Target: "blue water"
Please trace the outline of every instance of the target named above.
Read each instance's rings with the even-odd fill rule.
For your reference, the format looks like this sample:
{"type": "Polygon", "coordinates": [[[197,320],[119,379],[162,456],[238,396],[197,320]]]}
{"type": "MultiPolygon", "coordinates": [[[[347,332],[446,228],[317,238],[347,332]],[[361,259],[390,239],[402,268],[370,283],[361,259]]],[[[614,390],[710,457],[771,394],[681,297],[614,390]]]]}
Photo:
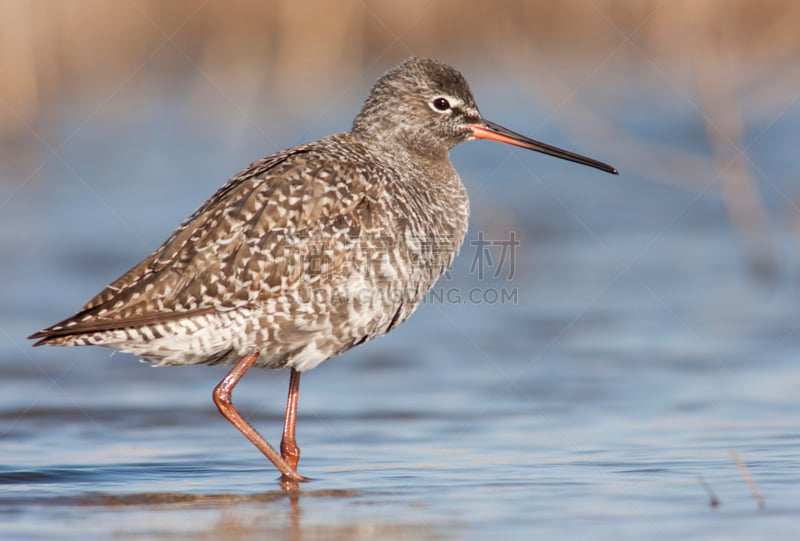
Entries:
{"type": "MultiPolygon", "coordinates": [[[[473,215],[468,240],[452,271],[412,319],[392,333],[303,375],[298,436],[303,452],[299,469],[314,480],[295,491],[282,491],[273,467],[215,411],[210,391],[226,372],[224,367],[151,368],[126,355],[90,348],[32,348],[24,336],[65,316],[158,245],[181,220],[236,171],[263,154],[346,127],[356,106],[273,126],[266,112],[223,120],[180,100],[163,99],[138,103],[114,102],[93,116],[93,104],[79,101],[55,112],[24,137],[25,154],[7,147],[0,174],[0,237],[2,300],[0,307],[0,536],[4,539],[521,539],[544,538],[640,539],[723,539],[790,538],[800,525],[800,389],[796,237],[787,218],[794,189],[786,169],[799,165],[781,121],[751,151],[767,206],[779,273],[767,279],[750,276],[712,177],[697,179],[698,190],[685,190],[625,172],[636,158],[610,140],[570,139],[551,126],[540,127],[534,135],[607,161],[623,172],[619,178],[501,145],[470,142],[452,153],[472,197],[473,215]],[[740,454],[767,504],[760,508],[730,451],[740,454]],[[518,239],[512,255],[501,258],[503,242],[518,239]],[[487,255],[474,245],[481,233],[491,244],[487,255]],[[712,508],[702,477],[721,503],[712,508]]],[[[288,374],[252,371],[235,390],[234,402],[271,442],[278,442],[288,374]]],[[[702,124],[688,130],[674,110],[632,101],[618,113],[655,140],[684,140],[692,149],[705,144],[702,124]],[[660,122],[634,121],[653,114],[660,122]]],[[[499,89],[480,100],[495,120],[524,133],[523,121],[499,89]]]]}

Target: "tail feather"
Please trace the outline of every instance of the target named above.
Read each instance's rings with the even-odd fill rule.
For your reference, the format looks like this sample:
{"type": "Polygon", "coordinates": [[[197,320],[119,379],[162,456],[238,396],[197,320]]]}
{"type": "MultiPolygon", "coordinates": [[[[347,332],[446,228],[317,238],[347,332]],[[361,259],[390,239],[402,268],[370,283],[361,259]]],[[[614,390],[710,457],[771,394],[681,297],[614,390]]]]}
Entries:
{"type": "Polygon", "coordinates": [[[84,345],[94,343],[90,340],[86,340],[89,336],[104,333],[140,327],[208,314],[214,311],[214,308],[203,308],[194,310],[153,313],[140,316],[121,319],[104,319],[82,312],[35,333],[29,336],[28,339],[39,339],[33,346],[48,345],[84,345]]]}

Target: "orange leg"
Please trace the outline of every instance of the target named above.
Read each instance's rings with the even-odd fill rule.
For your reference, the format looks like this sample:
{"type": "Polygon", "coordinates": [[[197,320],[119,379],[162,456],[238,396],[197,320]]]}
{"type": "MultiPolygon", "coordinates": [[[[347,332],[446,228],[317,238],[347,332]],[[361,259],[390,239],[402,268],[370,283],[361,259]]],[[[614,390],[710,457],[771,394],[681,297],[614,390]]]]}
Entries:
{"type": "Polygon", "coordinates": [[[296,467],[285,460],[241,415],[233,405],[231,399],[233,389],[242,377],[258,358],[258,354],[252,354],[243,357],[237,361],[231,370],[215,388],[213,394],[214,401],[222,415],[227,419],[269,459],[281,473],[284,479],[295,481],[307,481],[307,479],[296,471],[296,467]]]}
{"type": "Polygon", "coordinates": [[[300,455],[300,449],[297,445],[295,436],[295,432],[299,394],[300,373],[294,369],[291,369],[290,379],[283,432],[281,443],[281,454],[288,464],[296,470],[300,455]]]}

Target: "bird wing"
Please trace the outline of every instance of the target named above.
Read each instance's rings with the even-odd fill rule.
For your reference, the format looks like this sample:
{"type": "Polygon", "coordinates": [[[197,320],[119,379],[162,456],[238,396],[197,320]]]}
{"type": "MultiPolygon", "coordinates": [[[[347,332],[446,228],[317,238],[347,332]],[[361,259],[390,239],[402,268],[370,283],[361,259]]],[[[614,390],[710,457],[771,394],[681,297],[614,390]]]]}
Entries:
{"type": "Polygon", "coordinates": [[[295,148],[256,162],[230,180],[178,227],[171,237],[151,255],[105,288],[81,308],[77,314],[31,336],[45,342],[50,338],[137,326],[250,305],[290,291],[303,281],[312,282],[341,271],[348,262],[342,254],[332,254],[329,249],[332,242],[342,242],[360,235],[362,222],[379,196],[385,178],[367,161],[331,152],[333,136],[326,140],[295,148]],[[325,259],[325,268],[313,273],[316,254],[325,259]]]}

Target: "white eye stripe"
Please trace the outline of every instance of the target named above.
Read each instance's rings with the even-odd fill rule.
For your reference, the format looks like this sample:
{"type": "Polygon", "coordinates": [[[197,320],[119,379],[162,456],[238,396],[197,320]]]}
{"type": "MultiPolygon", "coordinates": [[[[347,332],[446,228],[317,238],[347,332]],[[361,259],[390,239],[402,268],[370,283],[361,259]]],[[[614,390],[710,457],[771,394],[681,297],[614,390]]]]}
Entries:
{"type": "Polygon", "coordinates": [[[448,113],[453,109],[458,108],[463,104],[462,100],[448,95],[439,95],[428,101],[428,106],[434,111],[438,113],[448,113]]]}

